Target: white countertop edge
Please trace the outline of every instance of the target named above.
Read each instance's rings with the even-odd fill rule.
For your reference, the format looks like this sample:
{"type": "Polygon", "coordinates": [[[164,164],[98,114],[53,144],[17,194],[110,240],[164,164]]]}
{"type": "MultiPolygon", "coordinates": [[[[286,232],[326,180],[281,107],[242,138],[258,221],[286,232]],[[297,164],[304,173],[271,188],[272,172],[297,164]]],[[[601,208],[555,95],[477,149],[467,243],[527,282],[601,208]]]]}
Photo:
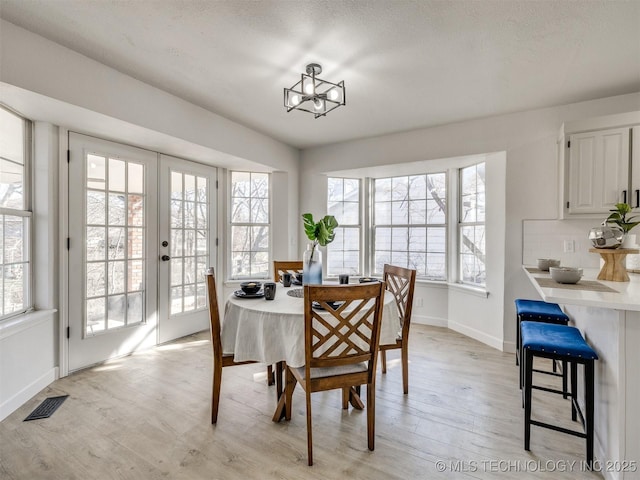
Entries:
{"type": "Polygon", "coordinates": [[[541,287],[535,279],[537,277],[549,277],[549,273],[531,273],[525,269],[536,267],[523,265],[522,268],[536,290],[544,301],[565,304],[578,305],[602,308],[633,311],[640,311],[640,276],[636,274],[630,274],[631,282],[614,282],[597,280],[598,269],[584,269],[583,279],[595,281],[614,289],[618,293],[608,292],[600,292],[541,287]]]}

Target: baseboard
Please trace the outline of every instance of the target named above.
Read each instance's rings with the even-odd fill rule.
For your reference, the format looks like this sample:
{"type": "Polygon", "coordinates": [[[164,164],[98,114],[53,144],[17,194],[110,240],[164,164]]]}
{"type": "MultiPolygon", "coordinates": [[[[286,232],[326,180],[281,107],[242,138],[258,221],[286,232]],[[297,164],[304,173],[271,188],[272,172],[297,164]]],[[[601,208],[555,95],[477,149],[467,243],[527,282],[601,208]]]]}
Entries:
{"type": "Polygon", "coordinates": [[[500,351],[502,351],[503,345],[502,339],[496,338],[476,329],[467,326],[450,320],[448,323],[448,328],[462,334],[479,341],[500,351]]]}
{"type": "Polygon", "coordinates": [[[515,354],[516,350],[516,343],[512,341],[506,341],[502,343],[503,347],[503,351],[507,353],[511,353],[515,354]]]}
{"type": "Polygon", "coordinates": [[[425,316],[418,315],[412,314],[411,319],[412,323],[432,326],[441,327],[448,327],[448,323],[447,319],[437,317],[425,316]]]}
{"type": "Polygon", "coordinates": [[[23,405],[34,396],[49,385],[59,377],[58,367],[54,367],[41,376],[1,404],[0,405],[0,422],[23,405]]]}

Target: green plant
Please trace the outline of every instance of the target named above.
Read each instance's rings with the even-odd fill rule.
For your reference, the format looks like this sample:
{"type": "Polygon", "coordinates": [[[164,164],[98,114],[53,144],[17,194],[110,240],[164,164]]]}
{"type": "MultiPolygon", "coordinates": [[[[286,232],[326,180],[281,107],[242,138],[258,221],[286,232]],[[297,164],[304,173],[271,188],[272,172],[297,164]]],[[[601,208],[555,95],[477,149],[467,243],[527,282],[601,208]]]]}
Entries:
{"type": "Polygon", "coordinates": [[[306,213],[302,215],[304,225],[304,229],[308,238],[313,241],[312,249],[310,257],[310,262],[312,259],[317,245],[325,246],[333,241],[335,237],[335,228],[338,227],[338,223],[334,216],[328,214],[317,222],[314,222],[313,217],[311,213],[306,213]]]}
{"type": "Polygon", "coordinates": [[[632,229],[640,223],[640,221],[634,221],[638,216],[627,218],[627,215],[632,212],[632,207],[625,203],[616,203],[615,208],[610,210],[612,212],[606,220],[606,223],[613,223],[619,226],[623,231],[626,234],[632,229]]]}

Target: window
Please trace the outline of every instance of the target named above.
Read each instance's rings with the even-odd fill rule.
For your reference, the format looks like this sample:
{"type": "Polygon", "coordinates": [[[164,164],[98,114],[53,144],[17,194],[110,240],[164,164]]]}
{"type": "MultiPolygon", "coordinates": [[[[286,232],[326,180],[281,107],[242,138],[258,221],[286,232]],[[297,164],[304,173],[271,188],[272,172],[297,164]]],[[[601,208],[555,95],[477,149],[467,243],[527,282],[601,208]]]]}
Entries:
{"type": "Polygon", "coordinates": [[[385,263],[416,269],[418,278],[430,280],[446,280],[446,240],[447,236],[446,201],[446,173],[435,173],[374,179],[373,231],[373,260],[372,275],[382,275],[385,263]]]}
{"type": "Polygon", "coordinates": [[[334,240],[327,247],[327,276],[333,276],[345,273],[354,275],[361,274],[360,257],[361,220],[360,207],[360,180],[345,178],[328,178],[328,202],[327,209],[329,215],[334,215],[339,224],[334,240]]]}
{"type": "Polygon", "coordinates": [[[31,149],[31,122],[7,110],[0,108],[0,285],[0,318],[26,311],[31,307],[30,288],[30,253],[31,207],[28,171],[31,149]]]}
{"type": "Polygon", "coordinates": [[[269,190],[269,175],[264,173],[242,172],[231,172],[230,203],[231,207],[230,214],[231,231],[230,250],[230,270],[232,279],[251,278],[267,278],[269,271],[270,219],[269,190]]]}
{"type": "Polygon", "coordinates": [[[486,286],[485,252],[485,162],[460,169],[459,222],[458,226],[459,276],[460,281],[479,286],[486,286]]]}

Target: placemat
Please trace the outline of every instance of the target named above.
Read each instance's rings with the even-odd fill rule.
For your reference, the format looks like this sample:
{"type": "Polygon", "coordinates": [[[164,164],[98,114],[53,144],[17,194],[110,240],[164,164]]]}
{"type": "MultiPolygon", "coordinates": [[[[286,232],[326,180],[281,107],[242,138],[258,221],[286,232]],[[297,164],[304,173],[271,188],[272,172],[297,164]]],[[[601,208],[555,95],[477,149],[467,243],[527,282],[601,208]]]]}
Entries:
{"type": "Polygon", "coordinates": [[[542,288],[560,288],[572,290],[581,290],[603,292],[619,293],[616,290],[596,281],[581,280],[576,284],[563,284],[556,282],[551,278],[534,278],[542,288]]]}
{"type": "Polygon", "coordinates": [[[297,288],[299,289],[292,289],[287,291],[287,295],[293,297],[300,298],[304,298],[304,290],[301,288],[297,288]]]}

